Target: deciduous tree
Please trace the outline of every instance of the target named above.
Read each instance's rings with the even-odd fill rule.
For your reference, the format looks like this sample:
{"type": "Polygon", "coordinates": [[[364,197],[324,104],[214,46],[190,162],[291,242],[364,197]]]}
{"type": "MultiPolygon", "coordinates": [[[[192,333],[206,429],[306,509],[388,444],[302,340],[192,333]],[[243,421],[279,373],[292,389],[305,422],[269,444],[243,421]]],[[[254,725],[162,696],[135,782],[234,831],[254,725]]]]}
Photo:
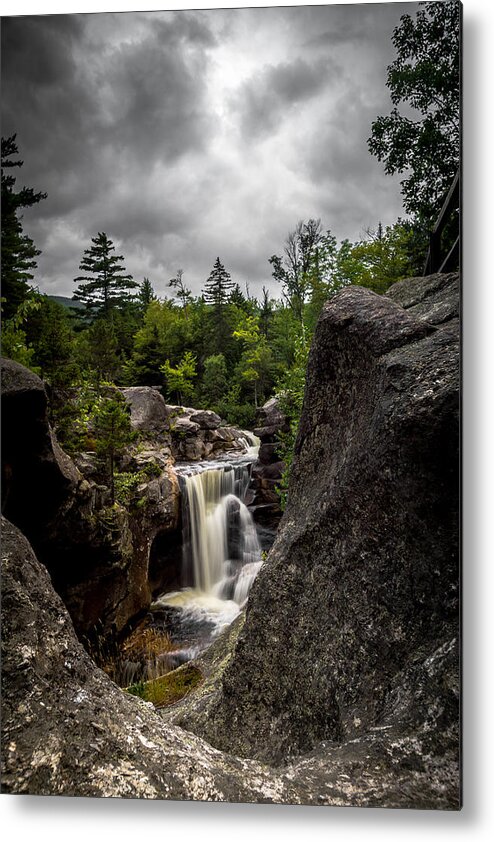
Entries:
{"type": "Polygon", "coordinates": [[[379,116],[372,125],[372,132],[368,142],[371,153],[384,163],[385,173],[407,173],[401,182],[404,208],[419,222],[430,224],[437,214],[459,166],[460,144],[459,111],[460,83],[460,60],[459,53],[461,4],[456,0],[423,3],[414,16],[405,14],[391,36],[398,56],[388,68],[387,83],[394,108],[388,116],[379,116]]]}

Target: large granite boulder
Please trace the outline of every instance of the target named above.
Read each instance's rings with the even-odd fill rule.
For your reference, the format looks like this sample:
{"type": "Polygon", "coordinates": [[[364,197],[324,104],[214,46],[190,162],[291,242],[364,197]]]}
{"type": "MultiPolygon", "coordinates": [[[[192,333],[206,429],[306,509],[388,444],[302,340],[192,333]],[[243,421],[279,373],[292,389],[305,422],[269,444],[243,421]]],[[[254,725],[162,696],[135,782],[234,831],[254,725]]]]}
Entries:
{"type": "Polygon", "coordinates": [[[71,461],[58,445],[47,420],[47,397],[43,382],[38,376],[20,364],[9,359],[1,358],[2,443],[2,511],[36,540],[57,517],[60,508],[67,500],[72,498],[82,477],[71,461]]]}
{"type": "MultiPolygon", "coordinates": [[[[436,808],[452,808],[456,780],[442,776],[432,758],[422,755],[420,742],[396,734],[391,717],[399,716],[416,678],[412,673],[399,696],[391,700],[389,729],[377,729],[344,745],[323,744],[308,756],[277,770],[253,760],[223,754],[199,737],[168,722],[149,704],[120,690],[92,661],[77,639],[67,609],[54,591],[47,570],[38,562],[26,538],[11,524],[2,518],[2,792],[23,794],[304,804],[436,808]]],[[[204,670],[206,693],[209,686],[208,670],[228,663],[230,642],[238,632],[238,624],[217,644],[204,670]]],[[[451,651],[441,651],[425,665],[427,685],[431,689],[440,678],[451,651]]],[[[443,714],[439,710],[429,723],[432,734],[443,714]]],[[[419,700],[431,709],[427,696],[419,700]]]]}
{"type": "Polygon", "coordinates": [[[273,526],[277,525],[281,516],[281,501],[278,489],[286,466],[281,457],[281,441],[280,436],[289,430],[289,422],[281,407],[280,397],[273,397],[257,410],[256,421],[254,433],[260,440],[258,458],[252,469],[252,498],[250,507],[257,522],[263,524],[269,523],[273,526]]]}
{"type": "Polygon", "coordinates": [[[228,425],[214,412],[210,410],[198,410],[188,407],[173,405],[166,405],[169,416],[172,454],[175,460],[179,461],[194,462],[217,458],[226,455],[241,455],[246,453],[249,446],[245,432],[228,425]]]}
{"type": "Polygon", "coordinates": [[[168,417],[169,413],[167,407],[163,398],[159,391],[151,387],[142,386],[123,388],[121,391],[130,407],[131,411],[131,424],[134,430],[140,431],[146,433],[162,433],[168,431],[168,417]]]}
{"type": "MultiPolygon", "coordinates": [[[[140,508],[129,512],[123,506],[112,505],[108,488],[97,484],[98,464],[94,454],[81,454],[78,460],[81,472],[60,447],[48,421],[46,391],[41,378],[21,365],[5,358],[2,362],[2,512],[25,533],[35,548],[40,560],[47,566],[55,586],[68,608],[78,633],[91,639],[121,631],[132,618],[145,611],[150,603],[149,563],[153,542],[158,534],[176,530],[179,520],[179,495],[178,482],[162,442],[159,452],[141,451],[134,456],[135,471],[152,465],[155,474],[140,487],[140,508]]],[[[161,405],[151,396],[151,405],[161,405]]]]}
{"type": "Polygon", "coordinates": [[[13,793],[140,798],[265,801],[274,800],[284,788],[261,764],[237,760],[223,755],[195,736],[163,723],[151,705],[123,692],[95,665],[77,639],[67,611],[53,589],[47,571],[37,560],[25,537],[9,522],[2,518],[3,543],[2,595],[2,792],[13,793]]]}
{"type": "MultiPolygon", "coordinates": [[[[412,765],[422,775],[431,761],[436,779],[446,781],[450,806],[458,805],[458,479],[459,341],[454,290],[459,278],[453,275],[401,282],[386,298],[357,287],[348,287],[326,303],[318,324],[310,355],[303,411],[298,435],[286,509],[276,541],[253,586],[244,627],[223,676],[221,692],[212,695],[203,711],[182,720],[221,749],[278,764],[310,750],[319,751],[323,740],[339,744],[347,758],[377,734],[393,733],[398,755],[400,741],[416,744],[412,765]]],[[[415,787],[412,774],[408,786],[415,787]]]]}

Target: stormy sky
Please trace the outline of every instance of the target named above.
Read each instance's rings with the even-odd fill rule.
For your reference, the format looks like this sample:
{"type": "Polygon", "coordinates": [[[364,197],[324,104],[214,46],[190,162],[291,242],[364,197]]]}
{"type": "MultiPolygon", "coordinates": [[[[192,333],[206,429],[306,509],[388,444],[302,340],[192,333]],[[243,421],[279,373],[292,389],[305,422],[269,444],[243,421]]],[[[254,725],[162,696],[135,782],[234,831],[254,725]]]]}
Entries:
{"type": "Polygon", "coordinates": [[[402,14],[415,12],[417,3],[376,4],[11,17],[2,18],[2,136],[15,134],[24,165],[17,182],[48,192],[48,199],[24,213],[24,227],[41,250],[35,282],[44,293],[72,295],[82,254],[98,231],[105,231],[125,258],[125,267],[138,280],[149,276],[158,295],[171,294],[166,282],[182,267],[186,284],[198,295],[218,255],[236,282],[258,295],[264,283],[275,296],[280,294],[267,258],[282,251],[284,238],[300,219],[317,218],[339,238],[357,239],[366,228],[394,222],[403,212],[398,177],[385,176],[382,165],[368,153],[367,144],[372,119],[391,110],[385,69],[395,56],[390,37],[402,14]]]}

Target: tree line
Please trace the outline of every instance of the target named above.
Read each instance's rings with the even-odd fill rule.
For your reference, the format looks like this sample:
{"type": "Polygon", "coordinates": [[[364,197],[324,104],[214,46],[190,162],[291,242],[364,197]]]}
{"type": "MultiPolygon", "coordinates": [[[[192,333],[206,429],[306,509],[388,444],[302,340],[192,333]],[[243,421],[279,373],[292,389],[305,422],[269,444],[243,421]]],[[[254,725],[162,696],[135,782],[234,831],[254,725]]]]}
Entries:
{"type": "Polygon", "coordinates": [[[309,343],[323,303],[345,285],[358,284],[380,294],[400,278],[421,274],[431,227],[459,164],[459,4],[455,1],[425,3],[415,16],[404,15],[392,36],[398,57],[388,69],[387,83],[393,105],[391,113],[373,122],[368,147],[389,173],[403,173],[402,196],[408,217],[384,228],[379,221],[356,241],[338,241],[319,219],[298,220],[277,253],[266,260],[267,279],[258,298],[232,278],[218,255],[197,296],[188,288],[186,272],[180,267],[167,283],[168,295],[159,299],[149,278],[132,279],[107,232],[96,232],[81,257],[78,275],[74,277],[73,308],[65,307],[33,288],[38,250],[23,230],[21,211],[47,199],[46,194],[24,187],[17,189],[15,172],[22,167],[15,135],[2,140],[2,352],[38,372],[50,387],[52,421],[67,450],[91,449],[87,431],[98,427],[93,417],[109,384],[159,386],[168,402],[213,409],[233,425],[252,427],[257,406],[274,393],[280,394],[293,428],[284,445],[288,461],[300,411],[309,343]]]}

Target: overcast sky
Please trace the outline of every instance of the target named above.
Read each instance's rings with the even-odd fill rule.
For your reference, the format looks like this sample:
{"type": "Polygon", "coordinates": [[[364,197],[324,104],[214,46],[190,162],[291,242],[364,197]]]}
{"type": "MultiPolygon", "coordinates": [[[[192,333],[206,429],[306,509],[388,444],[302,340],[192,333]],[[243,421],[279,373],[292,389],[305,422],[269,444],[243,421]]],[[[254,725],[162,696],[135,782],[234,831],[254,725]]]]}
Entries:
{"type": "Polygon", "coordinates": [[[339,238],[357,239],[367,227],[393,223],[402,212],[399,179],[385,175],[381,164],[367,152],[372,119],[391,110],[385,70],[395,56],[390,37],[402,14],[416,11],[415,2],[356,5],[42,16],[2,18],[2,136],[15,133],[23,163],[17,182],[49,193],[47,199],[25,213],[24,226],[42,252],[35,281],[43,292],[72,296],[82,254],[98,231],[105,231],[125,258],[126,269],[139,281],[148,276],[159,296],[170,294],[166,282],[182,267],[186,284],[199,294],[217,256],[241,286],[248,282],[252,294],[259,294],[264,283],[274,296],[280,294],[267,258],[282,251],[284,238],[300,219],[317,218],[339,238]]]}

